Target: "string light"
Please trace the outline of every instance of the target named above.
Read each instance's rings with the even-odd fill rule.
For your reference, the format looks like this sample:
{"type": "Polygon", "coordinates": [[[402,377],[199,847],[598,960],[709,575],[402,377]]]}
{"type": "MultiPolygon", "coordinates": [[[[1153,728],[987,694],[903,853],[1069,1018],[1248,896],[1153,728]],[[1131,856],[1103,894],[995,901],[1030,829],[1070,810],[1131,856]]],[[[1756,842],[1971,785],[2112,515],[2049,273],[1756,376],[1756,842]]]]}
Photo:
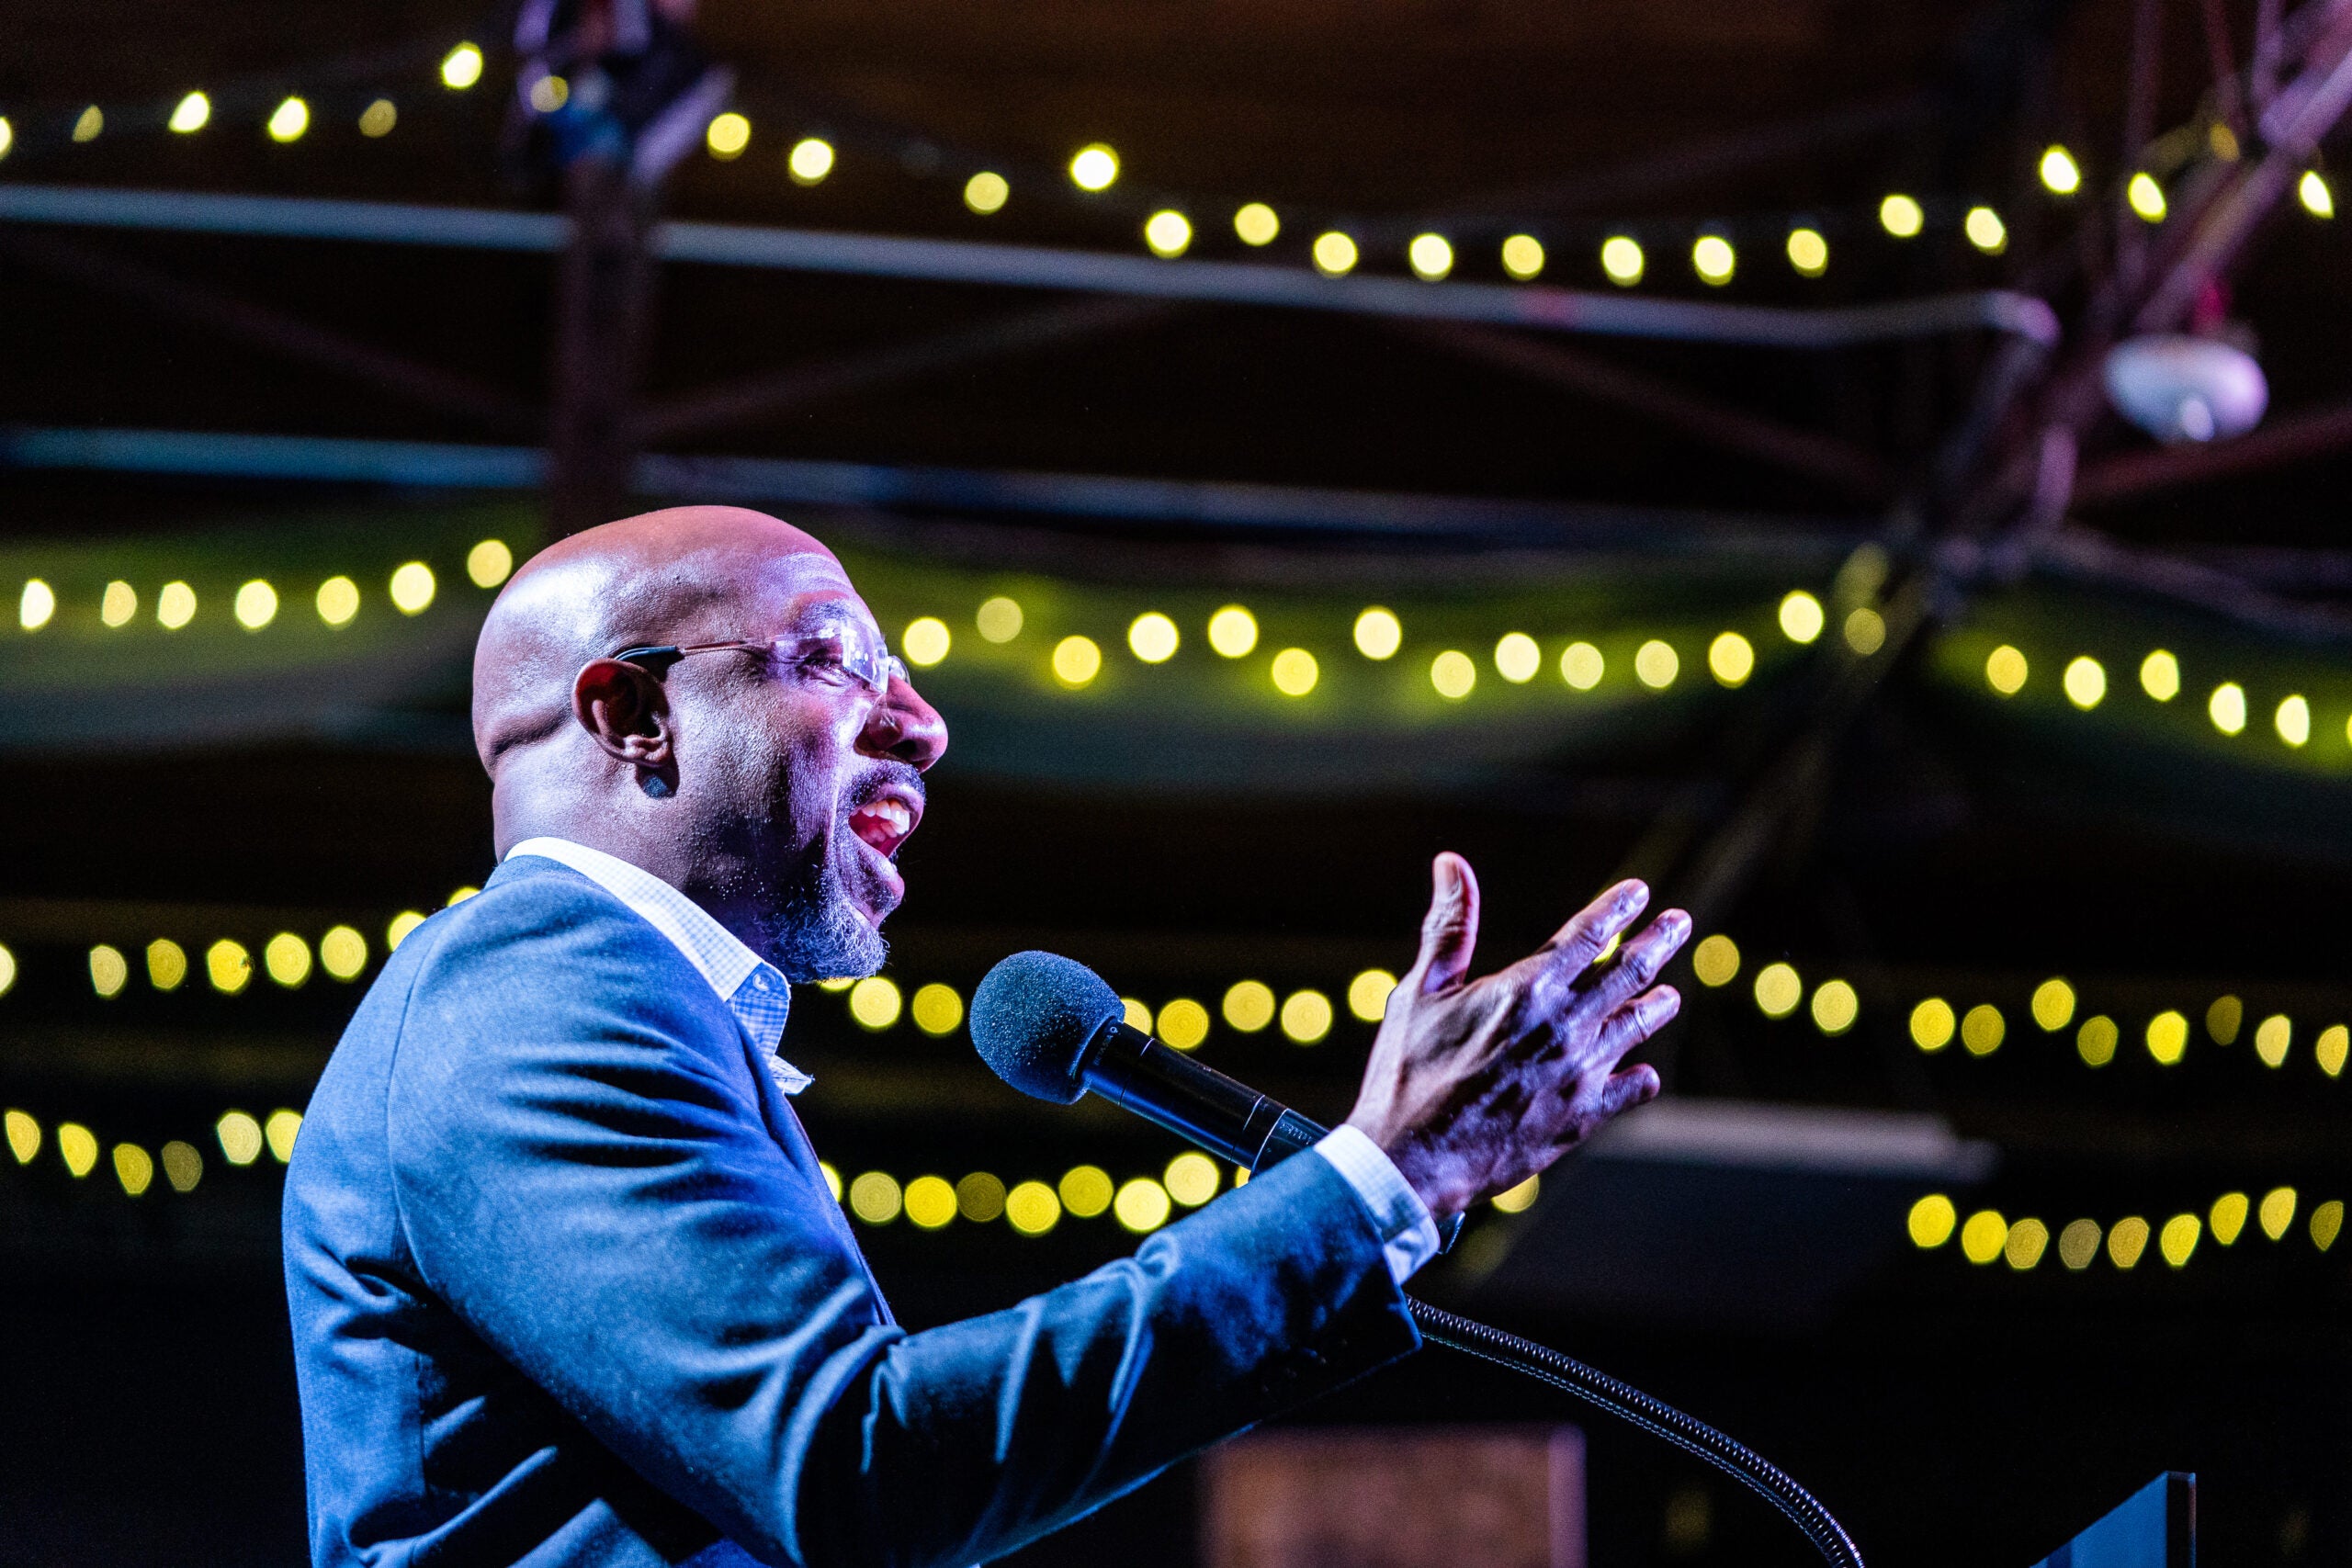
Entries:
{"type": "Polygon", "coordinates": [[[1069,165],[1069,178],[1081,189],[1093,194],[1108,188],[1117,179],[1120,164],[1115,152],[1106,144],[1093,143],[1082,148],[1072,156],[1069,165]]]}
{"type": "Polygon", "coordinates": [[[1963,234],[1975,248],[1987,254],[2001,254],[2006,249],[2007,235],[2006,226],[1996,211],[1988,207],[1979,205],[1971,208],[1963,217],[1963,234]]]}
{"type": "MultiPolygon", "coordinates": [[[[707,125],[705,138],[707,148],[713,157],[722,161],[730,161],[745,152],[752,136],[752,126],[747,117],[736,111],[727,111],[713,117],[707,125]]],[[[797,178],[797,166],[792,171],[797,178]]]]}
{"type": "Polygon", "coordinates": [[[1630,236],[1615,235],[1605,240],[1600,249],[1600,259],[1605,276],[1615,285],[1630,288],[1639,282],[1645,270],[1645,256],[1641,245],[1630,236]]]}
{"type": "Polygon", "coordinates": [[[2143,691],[2154,700],[2168,703],[2177,695],[2180,689],[2180,672],[2177,657],[2162,649],[2149,652],[2140,667],[2140,681],[2143,691]]]}
{"type": "Polygon", "coordinates": [[[1453,248],[1443,236],[1433,232],[1426,232],[1415,237],[1408,247],[1408,263],[1416,276],[1425,281],[1441,281],[1452,271],[1454,262],[1453,248]]]}
{"type": "Polygon", "coordinates": [[[18,616],[20,627],[27,632],[37,631],[47,626],[55,614],[57,600],[54,592],[45,581],[35,577],[28,581],[20,592],[18,616]]]}
{"type": "Polygon", "coordinates": [[[1374,606],[1364,609],[1358,616],[1351,630],[1354,646],[1364,657],[1378,661],[1387,660],[1400,649],[1402,638],[1401,622],[1394,613],[1383,607],[1374,606]]]}
{"type": "Polygon", "coordinates": [[[1148,246],[1156,255],[1170,258],[1181,255],[1189,245],[1193,236],[1192,226],[1184,215],[1172,209],[1164,209],[1153,214],[1144,224],[1144,232],[1148,246]]]}
{"type": "Polygon", "coordinates": [[[1359,249],[1351,237],[1339,231],[1329,231],[1317,236],[1312,247],[1313,261],[1318,271],[1329,276],[1342,276],[1353,269],[1359,259],[1359,249]]]}
{"type": "Polygon", "coordinates": [[[1010,184],[1001,175],[984,169],[972,175],[963,187],[963,200],[969,210],[983,216],[994,214],[1006,206],[1010,194],[1010,184]]]}
{"type": "Polygon", "coordinates": [[[309,128],[311,117],[307,103],[301,97],[289,96],[277,106],[266,122],[266,130],[272,140],[281,144],[290,143],[300,139],[309,128]]]}
{"type": "Polygon", "coordinates": [[[2297,184],[2298,200],[2307,212],[2318,219],[2332,219],[2334,212],[2332,191],[2325,178],[2316,170],[2306,170],[2297,184]]]}
{"type": "Polygon", "coordinates": [[[1730,281],[1736,269],[1736,256],[1731,243],[1721,234],[1702,234],[1693,243],[1691,257],[1694,270],[1702,281],[1713,287],[1722,287],[1730,281]]]}
{"type": "Polygon", "coordinates": [[[1149,664],[1157,664],[1166,661],[1177,652],[1181,643],[1181,635],[1175,621],[1160,612],[1149,612],[1136,617],[1128,627],[1127,639],[1130,649],[1138,660],[1149,664]]]}
{"type": "Polygon", "coordinates": [[[1815,228],[1800,227],[1791,230],[1786,242],[1786,252],[1792,268],[1802,276],[1811,277],[1822,276],[1826,271],[1828,260],[1828,246],[1826,239],[1815,228]]]}
{"type": "Polygon", "coordinates": [[[1803,590],[1796,590],[1786,595],[1778,608],[1777,619],[1783,635],[1792,642],[1808,646],[1818,638],[1826,624],[1826,614],[1820,602],[1814,594],[1803,590]]]}
{"type": "Polygon", "coordinates": [[[2061,144],[2052,144],[2045,150],[2039,162],[2037,171],[2041,183],[2052,195],[2072,196],[2079,190],[2082,181],[2080,166],[2069,150],[2061,144]]]}
{"type": "Polygon", "coordinates": [[[445,56],[439,69],[440,77],[445,86],[451,90],[459,91],[469,89],[481,80],[484,65],[484,57],[480,48],[469,40],[458,44],[445,56]]]}
{"type": "Polygon", "coordinates": [[[266,581],[256,579],[241,585],[232,602],[232,614],[237,622],[248,631],[257,631],[266,626],[276,616],[278,607],[278,595],[266,581]]]}
{"type": "Polygon", "coordinates": [[[2138,172],[2132,175],[2126,187],[2126,201],[2132,211],[2143,220],[2153,224],[2162,222],[2166,215],[2167,204],[2162,186],[2147,172],[2138,172]]]}
{"type": "Polygon", "coordinates": [[[1535,237],[1522,232],[1507,237],[1500,247],[1500,262],[1507,275],[1518,281],[1529,281],[1540,275],[1545,263],[1545,249],[1535,237]]]}
{"type": "Polygon", "coordinates": [[[177,102],[167,120],[167,127],[173,132],[185,135],[200,130],[210,120],[211,106],[207,95],[200,91],[190,91],[177,102]]]}
{"type": "Polygon", "coordinates": [[[835,162],[834,149],[829,142],[818,137],[806,137],[794,143],[787,155],[787,172],[795,183],[806,186],[821,183],[833,169],[835,162]]]}
{"type": "Polygon", "coordinates": [[[411,561],[401,566],[391,574],[389,585],[390,596],[395,607],[404,615],[413,615],[420,614],[431,605],[436,592],[436,582],[431,569],[423,561],[411,561]]]}
{"type": "Polygon", "coordinates": [[[1924,213],[1918,202],[1908,195],[1897,193],[1886,196],[1881,203],[1879,210],[1880,222],[1887,233],[1899,239],[1910,239],[1919,234],[1924,225],[1924,213]]]}
{"type": "Polygon", "coordinates": [[[1237,236],[1245,243],[1254,248],[1266,246],[1277,238],[1281,231],[1280,218],[1272,207],[1262,202],[1250,202],[1238,209],[1234,216],[1233,224],[1237,236]]]}
{"type": "Polygon", "coordinates": [[[1275,688],[1284,695],[1295,698],[1305,696],[1313,691],[1319,678],[1319,667],[1312,654],[1302,649],[1291,648],[1283,650],[1275,655],[1270,665],[1270,677],[1275,688]]]}
{"type": "Polygon", "coordinates": [[[395,128],[398,118],[397,107],[390,98],[379,97],[368,104],[358,118],[357,127],[363,135],[372,140],[386,136],[395,128]]]}
{"type": "Polygon", "coordinates": [[[1507,634],[1498,641],[1493,660],[1505,681],[1522,685],[1531,681],[1541,668],[1542,657],[1540,647],[1532,637],[1515,631],[1507,634]]]}

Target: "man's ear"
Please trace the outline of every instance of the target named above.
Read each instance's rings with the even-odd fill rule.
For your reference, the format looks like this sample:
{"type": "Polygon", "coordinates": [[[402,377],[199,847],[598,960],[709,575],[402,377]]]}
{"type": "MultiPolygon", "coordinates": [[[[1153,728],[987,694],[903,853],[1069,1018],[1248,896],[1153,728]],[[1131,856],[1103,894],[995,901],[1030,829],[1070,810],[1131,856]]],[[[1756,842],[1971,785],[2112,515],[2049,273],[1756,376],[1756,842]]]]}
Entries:
{"type": "Polygon", "coordinates": [[[635,664],[613,659],[597,659],[584,665],[575,679],[571,700],[576,721],[609,756],[634,767],[665,773],[675,761],[672,716],[663,685],[652,673],[635,664]]]}

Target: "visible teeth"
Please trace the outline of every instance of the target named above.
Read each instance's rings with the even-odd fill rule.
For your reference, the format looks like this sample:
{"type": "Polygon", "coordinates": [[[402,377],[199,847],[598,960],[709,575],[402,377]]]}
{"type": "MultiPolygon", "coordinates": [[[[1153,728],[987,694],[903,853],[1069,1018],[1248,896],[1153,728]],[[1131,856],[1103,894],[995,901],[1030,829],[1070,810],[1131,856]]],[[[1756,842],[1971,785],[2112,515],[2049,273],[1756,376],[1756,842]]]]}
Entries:
{"type": "Polygon", "coordinates": [[[894,833],[902,836],[910,831],[913,820],[911,810],[907,805],[895,799],[885,799],[869,804],[861,809],[861,814],[880,821],[894,833]]]}

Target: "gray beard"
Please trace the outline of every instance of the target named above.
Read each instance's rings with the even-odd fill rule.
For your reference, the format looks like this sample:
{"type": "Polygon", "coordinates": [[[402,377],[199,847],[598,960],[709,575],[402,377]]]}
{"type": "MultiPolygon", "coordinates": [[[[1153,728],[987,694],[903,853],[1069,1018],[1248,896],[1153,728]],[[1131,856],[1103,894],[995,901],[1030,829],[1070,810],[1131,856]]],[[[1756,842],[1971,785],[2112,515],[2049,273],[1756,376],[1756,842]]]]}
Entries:
{"type": "Polygon", "coordinates": [[[842,889],[837,869],[829,856],[814,859],[786,890],[773,918],[770,959],[789,981],[798,983],[870,976],[881,969],[888,956],[888,942],[858,914],[842,889]]]}

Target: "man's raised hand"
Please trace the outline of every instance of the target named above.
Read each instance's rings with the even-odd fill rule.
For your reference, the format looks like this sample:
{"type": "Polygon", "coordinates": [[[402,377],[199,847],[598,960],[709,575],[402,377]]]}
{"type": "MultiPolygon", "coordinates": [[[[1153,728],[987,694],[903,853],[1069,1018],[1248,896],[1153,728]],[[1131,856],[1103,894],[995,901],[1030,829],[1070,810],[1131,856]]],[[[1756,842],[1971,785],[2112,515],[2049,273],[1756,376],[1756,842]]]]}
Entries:
{"type": "Polygon", "coordinates": [[[1680,910],[1666,910],[1601,966],[1593,963],[1646,907],[1650,891],[1639,881],[1621,882],[1567,921],[1540,950],[1493,975],[1468,979],[1478,926],[1478,886],[1466,861],[1447,852],[1433,865],[1435,888],[1415,964],[1392,993],[1350,1122],[1387,1154],[1435,1215],[1444,1218],[1539,1172],[1619,1112],[1657,1096],[1660,1078],[1646,1064],[1620,1069],[1622,1057],[1660,1030],[1679,1010],[1679,992],[1651,983],[1690,935],[1690,918],[1680,910]]]}

